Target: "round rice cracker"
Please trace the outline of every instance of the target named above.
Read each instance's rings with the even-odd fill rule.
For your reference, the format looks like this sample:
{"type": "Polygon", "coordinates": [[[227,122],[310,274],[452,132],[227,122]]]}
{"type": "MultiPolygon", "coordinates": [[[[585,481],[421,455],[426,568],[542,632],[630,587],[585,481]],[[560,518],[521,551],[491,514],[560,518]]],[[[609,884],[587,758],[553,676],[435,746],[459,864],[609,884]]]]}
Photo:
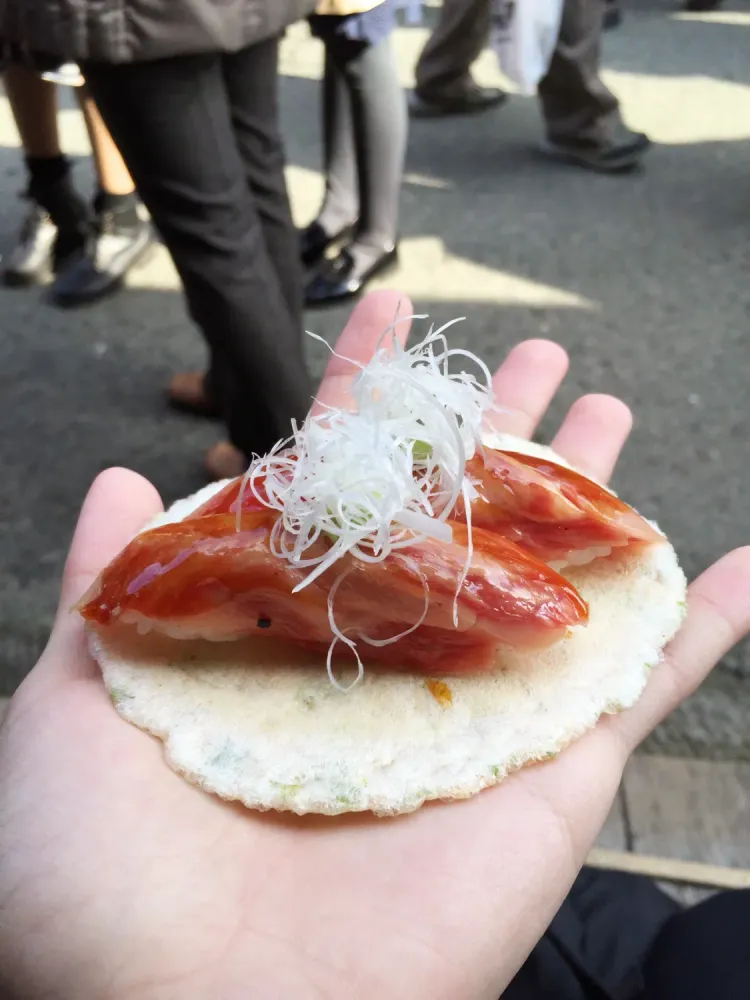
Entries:
{"type": "MultiPolygon", "coordinates": [[[[635,556],[602,559],[564,571],[590,606],[590,622],[553,647],[539,652],[499,651],[497,671],[477,677],[439,679],[367,669],[363,681],[345,695],[331,685],[320,657],[263,639],[226,643],[186,642],[127,629],[91,630],[91,646],[116,709],[126,720],[162,739],[170,767],[203,789],[255,809],[334,814],[369,810],[380,816],[411,812],[428,800],[468,797],[499,781],[522,765],[550,758],[594,725],[600,716],[627,708],[637,700],[666,643],[674,636],[685,614],[686,582],[672,546],[666,541],[635,556]]],[[[222,486],[222,482],[176,504],[151,524],[180,520],[222,486]]],[[[550,449],[501,435],[487,444],[547,456],[566,465],[550,449]]]]}

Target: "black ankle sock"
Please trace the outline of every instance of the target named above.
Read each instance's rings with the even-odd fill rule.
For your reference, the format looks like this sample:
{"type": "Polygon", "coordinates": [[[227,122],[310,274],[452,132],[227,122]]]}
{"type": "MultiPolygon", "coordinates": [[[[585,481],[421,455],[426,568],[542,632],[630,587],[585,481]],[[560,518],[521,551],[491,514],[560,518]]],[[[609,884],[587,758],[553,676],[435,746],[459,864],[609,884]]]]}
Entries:
{"type": "Polygon", "coordinates": [[[100,189],[95,196],[93,204],[94,210],[97,215],[104,212],[111,213],[114,217],[116,225],[125,228],[140,226],[141,221],[138,211],[138,200],[135,192],[121,195],[110,193],[100,189]]]}
{"type": "Polygon", "coordinates": [[[70,163],[64,155],[49,157],[38,157],[26,156],[25,160],[29,176],[29,193],[33,196],[34,190],[51,186],[59,182],[70,174],[70,163]]]}
{"type": "Polygon", "coordinates": [[[86,200],[79,195],[72,182],[70,164],[64,155],[52,157],[26,157],[29,179],[27,196],[48,212],[53,223],[65,234],[65,238],[82,245],[91,231],[91,212],[86,200]]]}

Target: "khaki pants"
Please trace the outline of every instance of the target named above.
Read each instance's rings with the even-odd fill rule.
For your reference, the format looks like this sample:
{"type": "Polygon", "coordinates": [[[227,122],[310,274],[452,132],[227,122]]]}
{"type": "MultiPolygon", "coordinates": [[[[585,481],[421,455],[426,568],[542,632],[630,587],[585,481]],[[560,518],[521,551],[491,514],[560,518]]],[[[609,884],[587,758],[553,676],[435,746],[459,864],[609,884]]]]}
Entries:
{"type": "MultiPolygon", "coordinates": [[[[548,137],[553,140],[575,140],[598,145],[606,143],[620,122],[618,102],[599,77],[600,46],[604,5],[603,0],[565,0],[558,42],[547,73],[538,87],[548,137]]],[[[487,43],[490,26],[490,0],[444,0],[439,20],[421,55],[416,68],[416,91],[424,98],[458,95],[472,84],[470,67],[487,43]]]]}

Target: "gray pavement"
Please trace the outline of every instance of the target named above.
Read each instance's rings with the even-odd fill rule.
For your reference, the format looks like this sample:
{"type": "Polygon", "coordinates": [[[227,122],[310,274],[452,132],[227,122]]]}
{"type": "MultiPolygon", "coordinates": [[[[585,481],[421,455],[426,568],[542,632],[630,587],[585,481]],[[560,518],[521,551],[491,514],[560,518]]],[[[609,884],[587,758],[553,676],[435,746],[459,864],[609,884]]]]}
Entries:
{"type": "MultiPolygon", "coordinates": [[[[593,390],[620,393],[635,410],[637,425],[615,480],[619,489],[647,515],[656,517],[674,540],[690,574],[700,570],[724,550],[749,540],[750,447],[746,383],[750,374],[748,248],[750,225],[750,4],[726,3],[718,15],[679,17],[673,2],[626,2],[625,25],[606,39],[607,80],[622,98],[626,119],[658,141],[642,172],[623,178],[601,178],[548,162],[534,148],[542,132],[536,102],[520,97],[485,117],[413,124],[402,207],[403,266],[384,283],[403,290],[438,321],[465,315],[454,337],[496,364],[511,344],[527,336],[552,336],[571,352],[572,372],[544,432],[548,433],[577,394],[593,390]]],[[[130,466],[150,477],[169,500],[200,485],[200,457],[218,429],[165,411],[160,393],[170,371],[202,363],[204,349],[185,316],[173,270],[162,251],[132,277],[128,291],[92,309],[63,314],[42,303],[40,293],[0,290],[0,402],[4,432],[0,442],[0,693],[10,692],[37,655],[49,626],[61,564],[80,501],[94,473],[113,462],[130,466]]],[[[744,646],[733,653],[700,692],[653,737],[649,746],[662,752],[750,760],[748,727],[750,652],[744,646]]],[[[295,210],[301,222],[312,216],[320,190],[317,104],[320,51],[301,26],[292,30],[283,47],[283,109],[295,210]]],[[[24,180],[5,100],[0,103],[0,253],[8,251],[22,213],[15,195],[24,180]]],[[[426,30],[404,27],[395,39],[405,85],[426,30]]],[[[87,151],[81,125],[72,106],[61,114],[66,149],[82,157],[87,151]]],[[[310,314],[307,327],[332,338],[347,314],[341,309],[310,314]]],[[[492,56],[486,52],[477,69],[483,82],[502,82],[492,56]]],[[[310,342],[311,365],[320,371],[321,350],[310,342]]],[[[91,184],[88,163],[80,160],[81,185],[91,184]]]]}

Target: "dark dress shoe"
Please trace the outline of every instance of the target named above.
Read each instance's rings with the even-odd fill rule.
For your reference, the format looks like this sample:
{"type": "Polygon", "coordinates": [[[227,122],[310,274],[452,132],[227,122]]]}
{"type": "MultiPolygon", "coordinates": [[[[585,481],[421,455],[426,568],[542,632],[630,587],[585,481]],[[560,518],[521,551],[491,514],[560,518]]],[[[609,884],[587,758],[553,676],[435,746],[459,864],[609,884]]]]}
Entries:
{"type": "Polygon", "coordinates": [[[155,238],[149,222],[141,219],[134,225],[123,226],[118,224],[115,216],[108,212],[103,212],[97,217],[96,232],[84,249],[59,272],[51,288],[50,297],[53,304],[65,308],[80,306],[94,302],[121,287],[124,278],[130,269],[151,251],[155,243],[155,238]]]}
{"type": "Polygon", "coordinates": [[[374,261],[365,265],[359,264],[348,248],[344,247],[335,258],[324,263],[323,268],[310,281],[305,288],[304,297],[306,306],[320,306],[346,300],[359,294],[370,279],[396,265],[398,258],[398,244],[385,248],[374,261]]]}
{"type": "Polygon", "coordinates": [[[721,4],[722,0],[686,0],[684,7],[685,10],[689,12],[707,12],[717,9],[721,4]]]}
{"type": "Polygon", "coordinates": [[[562,161],[570,163],[601,173],[623,173],[634,169],[652,144],[648,136],[643,133],[633,132],[622,126],[607,144],[597,145],[574,139],[547,139],[542,148],[545,153],[562,161]]]}
{"type": "Polygon", "coordinates": [[[413,91],[409,103],[409,110],[412,117],[423,118],[477,114],[498,106],[507,100],[508,94],[498,88],[489,88],[476,84],[457,93],[432,93],[413,91]]]}
{"type": "Polygon", "coordinates": [[[305,267],[310,268],[318,264],[323,260],[326,250],[336,243],[350,237],[355,224],[351,224],[330,236],[318,222],[316,219],[299,233],[300,245],[300,260],[305,267]]]}

